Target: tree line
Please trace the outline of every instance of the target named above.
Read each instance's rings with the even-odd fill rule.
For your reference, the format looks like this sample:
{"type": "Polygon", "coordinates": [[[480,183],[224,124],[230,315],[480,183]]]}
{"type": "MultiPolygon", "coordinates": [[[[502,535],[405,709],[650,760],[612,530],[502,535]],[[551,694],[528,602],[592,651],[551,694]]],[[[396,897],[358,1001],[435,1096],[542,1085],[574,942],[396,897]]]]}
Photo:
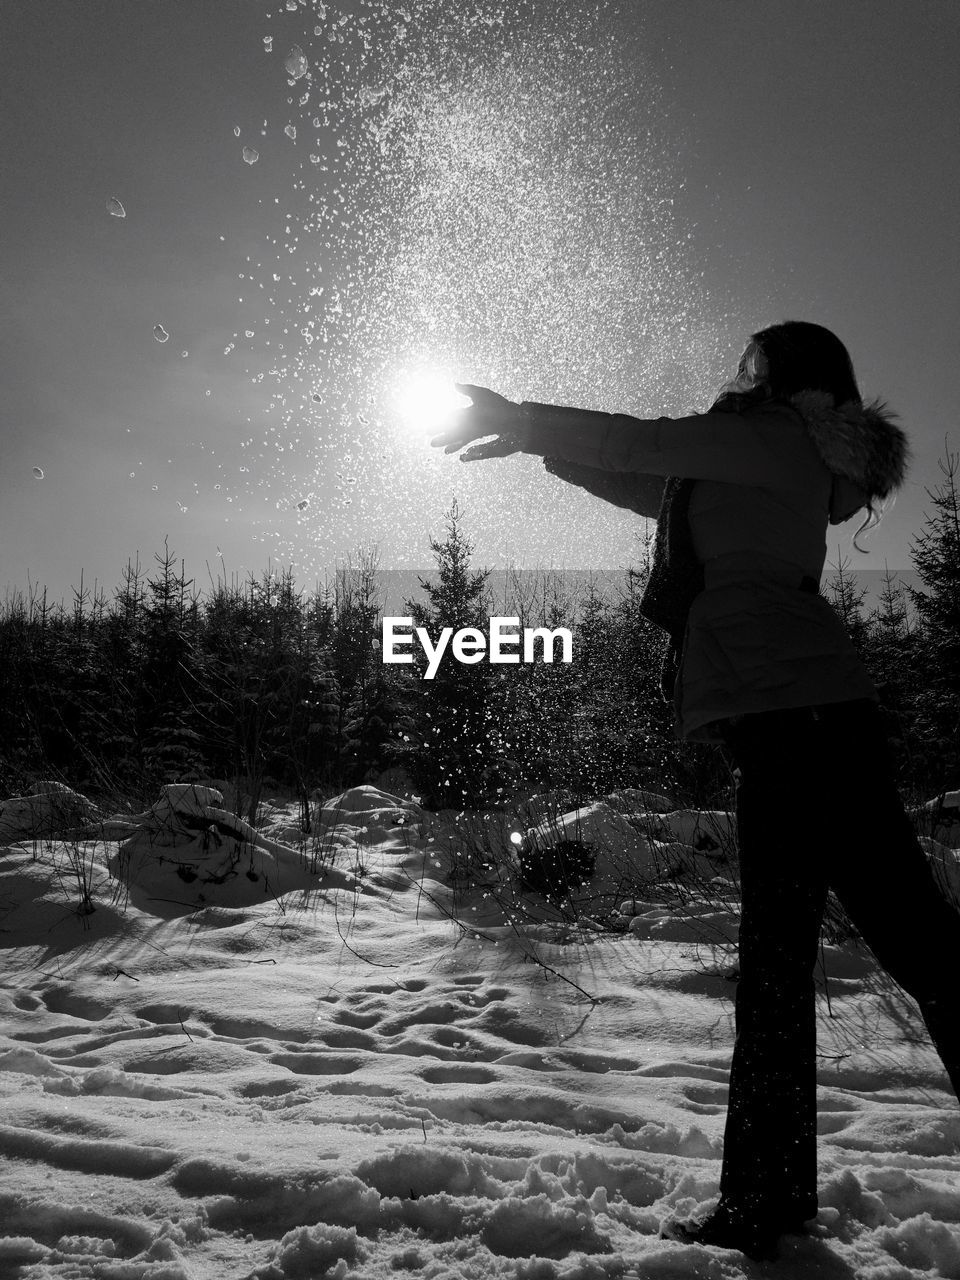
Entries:
{"type": "MultiPolygon", "coordinates": [[[[306,829],[312,796],[375,780],[388,768],[403,768],[428,807],[494,807],[535,790],[560,789],[579,801],[627,786],[666,794],[683,807],[728,807],[730,778],[723,756],[707,744],[679,744],[658,687],[664,637],[638,613],[651,550],[645,539],[613,598],[588,588],[572,598],[561,575],[545,571],[532,583],[515,578],[511,594],[493,608],[485,571],[474,569],[463,514],[454,501],[442,537],[429,540],[436,570],[422,581],[424,601],[406,600],[403,610],[436,641],[443,627],[487,629],[491,613],[518,617],[520,627],[569,627],[573,633],[573,663],[465,664],[447,658],[431,681],[422,679],[427,657],[414,644],[411,665],[383,664],[376,551],[360,551],[323,590],[300,591],[290,570],[213,583],[201,593],[167,544],[149,575],[131,562],[112,598],[79,585],[70,603],[49,604],[45,592],[8,595],[0,619],[0,797],[26,791],[39,778],[57,777],[88,794],[143,807],[166,782],[225,780],[252,816],[266,789],[287,788],[299,798],[306,829]]],[[[827,593],[880,690],[903,790],[920,799],[960,785],[960,509],[957,456],[948,451],[924,526],[911,552],[922,587],[903,589],[889,573],[878,606],[868,612],[854,578],[842,567],[827,593]]]]}

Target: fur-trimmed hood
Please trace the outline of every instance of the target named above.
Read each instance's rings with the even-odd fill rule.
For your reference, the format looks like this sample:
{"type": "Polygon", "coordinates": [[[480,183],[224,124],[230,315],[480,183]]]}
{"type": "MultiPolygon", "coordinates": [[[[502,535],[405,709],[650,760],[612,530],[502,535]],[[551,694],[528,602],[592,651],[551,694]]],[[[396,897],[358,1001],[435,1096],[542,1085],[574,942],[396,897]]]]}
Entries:
{"type": "Polygon", "coordinates": [[[896,415],[879,399],[860,405],[853,401],[834,407],[832,396],[821,390],[805,390],[789,397],[789,402],[801,416],[808,433],[822,460],[835,477],[834,493],[831,503],[831,523],[839,523],[872,498],[884,499],[903,484],[910,457],[906,434],[896,423],[896,415]]]}

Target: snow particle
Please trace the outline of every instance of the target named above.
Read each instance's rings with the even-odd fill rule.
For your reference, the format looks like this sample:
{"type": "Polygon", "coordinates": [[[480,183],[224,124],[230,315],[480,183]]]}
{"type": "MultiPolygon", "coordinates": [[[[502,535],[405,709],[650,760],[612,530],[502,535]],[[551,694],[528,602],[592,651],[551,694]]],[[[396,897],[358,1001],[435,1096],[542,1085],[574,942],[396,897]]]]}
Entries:
{"type": "Polygon", "coordinates": [[[300,79],[308,70],[309,66],[308,61],[299,45],[294,45],[288,54],[284,64],[286,70],[289,76],[294,80],[300,79]]]}
{"type": "Polygon", "coordinates": [[[35,466],[32,470],[34,477],[38,479],[43,479],[45,474],[42,468],[35,466]]]}
{"type": "Polygon", "coordinates": [[[243,161],[250,165],[257,163],[259,156],[259,152],[256,150],[245,145],[242,153],[243,161]]]}
{"type": "Polygon", "coordinates": [[[113,216],[121,218],[126,218],[126,212],[124,207],[118,197],[114,196],[108,199],[106,203],[107,211],[113,216]]]}
{"type": "Polygon", "coordinates": [[[170,335],[161,324],[156,324],[153,330],[153,334],[156,340],[160,343],[164,343],[168,341],[170,335]]]}

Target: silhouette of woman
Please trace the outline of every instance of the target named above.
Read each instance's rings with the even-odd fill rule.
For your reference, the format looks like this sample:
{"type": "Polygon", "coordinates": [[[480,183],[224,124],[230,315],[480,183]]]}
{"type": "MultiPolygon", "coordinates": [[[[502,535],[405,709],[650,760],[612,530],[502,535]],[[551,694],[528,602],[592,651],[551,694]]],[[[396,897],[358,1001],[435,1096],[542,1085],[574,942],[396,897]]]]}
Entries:
{"type": "Polygon", "coordinates": [[[661,1233],[683,1241],[737,1248],[754,1257],[772,1256],[781,1233],[799,1231],[817,1212],[815,966],[827,891],[832,889],[882,966],[917,1002],[955,1093],[960,1097],[960,1004],[954,980],[960,949],[960,916],[940,893],[897,790],[875,688],[839,619],[819,591],[828,527],[869,508],[859,532],[876,520],[875,505],[902,484],[908,457],[906,437],[882,402],[863,403],[848,352],[832,331],[791,320],[752,334],[734,379],[705,414],[651,420],[509,400],[483,387],[461,386],[473,403],[432,444],[452,453],[487,435],[459,456],[467,462],[522,452],[543,455],[549,471],[619,505],[658,520],[656,545],[641,611],[671,636],[662,676],[664,695],[674,701],[678,737],[720,743],[735,767],[737,835],[742,901],[733,1052],[718,1205],[703,1221],[665,1223],[661,1233]]]}

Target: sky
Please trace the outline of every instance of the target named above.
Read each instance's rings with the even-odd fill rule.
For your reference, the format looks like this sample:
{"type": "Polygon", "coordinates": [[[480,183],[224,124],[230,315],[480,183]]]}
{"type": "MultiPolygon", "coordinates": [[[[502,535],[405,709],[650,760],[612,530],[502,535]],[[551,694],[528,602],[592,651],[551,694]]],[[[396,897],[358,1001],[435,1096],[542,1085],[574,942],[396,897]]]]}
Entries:
{"type": "Polygon", "coordinates": [[[907,568],[946,446],[957,447],[959,279],[955,211],[960,184],[960,12],[952,0],[736,0],[595,0],[579,5],[513,0],[316,3],[264,1],[0,0],[4,233],[0,243],[4,467],[0,468],[0,590],[46,586],[55,598],[96,581],[110,593],[137,554],[148,569],[166,540],[197,582],[289,564],[304,587],[369,548],[384,569],[425,567],[455,496],[479,567],[620,568],[636,560],[642,521],[563,485],[530,456],[468,466],[429,447],[424,418],[400,412],[404,387],[425,376],[490,385],[510,396],[648,416],[700,411],[732,371],[749,331],[787,317],[829,325],[849,346],[864,394],[886,398],[911,436],[911,476],[861,557],[850,545],[857,521],[829,533],[827,565],[847,556],[855,569],[907,568]]]}

